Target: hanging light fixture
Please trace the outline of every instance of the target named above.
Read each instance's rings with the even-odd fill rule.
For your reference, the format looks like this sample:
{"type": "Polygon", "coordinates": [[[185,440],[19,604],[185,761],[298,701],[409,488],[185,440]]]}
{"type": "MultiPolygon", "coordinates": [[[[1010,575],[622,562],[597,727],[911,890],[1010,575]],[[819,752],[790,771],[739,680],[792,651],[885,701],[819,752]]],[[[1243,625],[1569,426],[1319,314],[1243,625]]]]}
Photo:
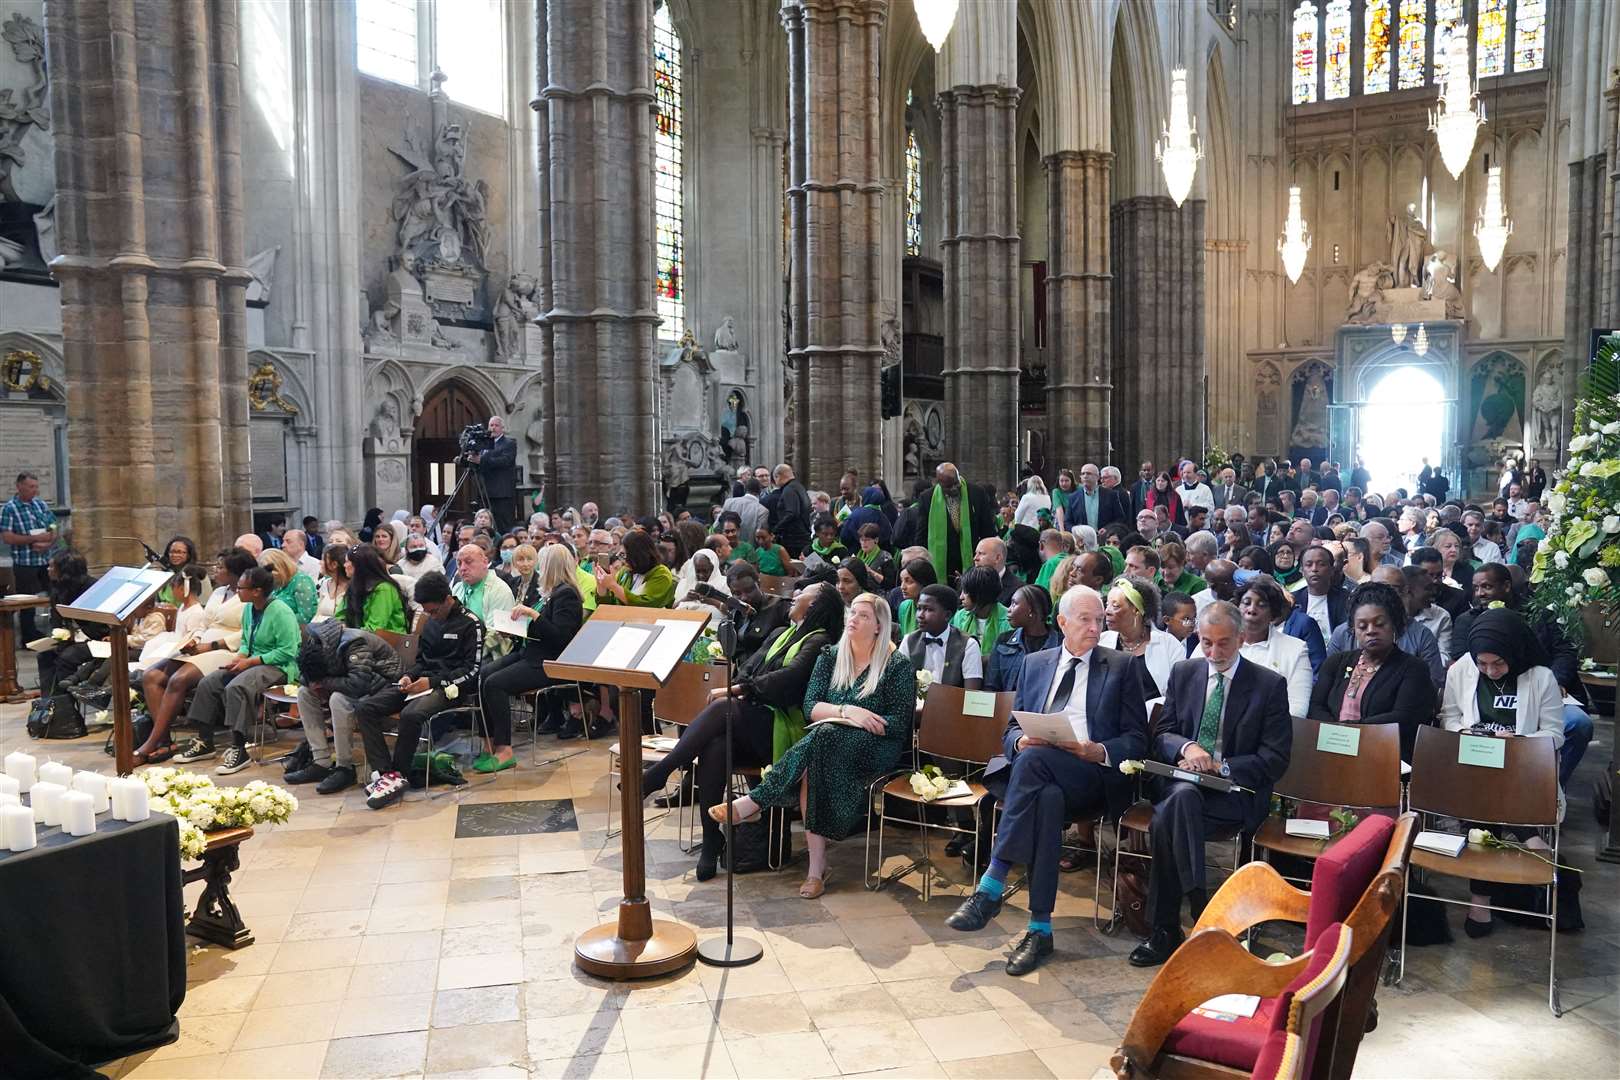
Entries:
{"type": "Polygon", "coordinates": [[[1425,356],[1429,349],[1429,341],[1426,329],[1426,325],[1420,323],[1413,344],[1413,351],[1419,356],[1425,356]]]}
{"type": "Polygon", "coordinates": [[[1505,216],[1501,184],[1501,166],[1492,166],[1488,171],[1484,202],[1475,224],[1474,233],[1485,268],[1494,273],[1502,257],[1507,239],[1513,230],[1513,222],[1505,216]]]}
{"type": "Polygon", "coordinates": [[[1198,163],[1203,154],[1196,130],[1196,122],[1189,115],[1187,87],[1187,72],[1185,68],[1176,68],[1171,71],[1170,116],[1155,147],[1155,156],[1161,167],[1171,196],[1177,207],[1181,206],[1189,193],[1198,163]]]}
{"type": "Polygon", "coordinates": [[[1459,178],[1470,160],[1478,127],[1485,122],[1484,107],[1479,105],[1470,85],[1468,38],[1467,26],[1459,23],[1448,40],[1445,53],[1446,73],[1438,110],[1431,110],[1430,130],[1435,132],[1444,164],[1454,179],[1459,178]]]}
{"type": "Polygon", "coordinates": [[[914,0],[915,12],[924,37],[937,53],[943,46],[953,27],[958,12],[959,0],[914,0]]]}
{"type": "Polygon", "coordinates": [[[1282,259],[1285,271],[1291,283],[1297,284],[1313,241],[1301,213],[1301,188],[1296,185],[1289,187],[1289,208],[1283,231],[1278,240],[1277,249],[1282,259]]]}
{"type": "Polygon", "coordinates": [[[1407,336],[1407,326],[1403,323],[1399,323],[1391,325],[1391,337],[1394,344],[1399,345],[1404,342],[1407,336]]]}

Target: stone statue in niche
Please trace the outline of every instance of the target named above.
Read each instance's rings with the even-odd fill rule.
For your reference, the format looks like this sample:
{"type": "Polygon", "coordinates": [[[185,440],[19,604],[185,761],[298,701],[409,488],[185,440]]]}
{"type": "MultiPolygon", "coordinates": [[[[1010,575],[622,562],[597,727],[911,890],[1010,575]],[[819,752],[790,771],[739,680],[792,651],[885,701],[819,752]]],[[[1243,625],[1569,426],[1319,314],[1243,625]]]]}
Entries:
{"type": "Polygon", "coordinates": [[[1260,370],[1256,378],[1257,398],[1257,435],[1259,447],[1265,452],[1276,452],[1279,439],[1281,422],[1280,397],[1281,376],[1278,370],[1274,365],[1266,364],[1260,370]]]}
{"type": "Polygon", "coordinates": [[[738,351],[739,345],[734,319],[728,315],[723,320],[714,335],[714,346],[717,351],[738,351]]]}
{"type": "Polygon", "coordinates": [[[543,405],[535,404],[531,418],[524,430],[524,436],[527,447],[527,455],[529,463],[528,475],[532,482],[543,474],[542,461],[544,441],[544,414],[543,405]]]}
{"type": "Polygon", "coordinates": [[[1450,319],[1462,319],[1464,315],[1463,296],[1456,282],[1456,259],[1444,250],[1436,250],[1430,255],[1425,264],[1424,299],[1443,301],[1445,308],[1445,316],[1450,319]]]}
{"type": "Polygon", "coordinates": [[[1329,444],[1329,395],[1323,374],[1318,370],[1310,375],[1304,389],[1299,406],[1298,416],[1290,435],[1290,446],[1325,447],[1329,444]]]}
{"type": "Polygon", "coordinates": [[[732,466],[749,463],[749,443],[751,431],[751,423],[744,396],[741,391],[733,389],[728,395],[721,420],[721,447],[725,463],[732,466]]]}
{"type": "Polygon", "coordinates": [[[902,344],[900,326],[898,319],[891,317],[884,320],[880,330],[880,339],[885,355],[883,365],[887,367],[902,361],[902,344]]]}
{"type": "Polygon", "coordinates": [[[1566,430],[1564,422],[1564,397],[1562,387],[1563,363],[1560,358],[1543,361],[1538,370],[1537,383],[1532,393],[1531,403],[1535,429],[1531,444],[1537,451],[1557,461],[1562,452],[1566,430]]]}
{"type": "Polygon", "coordinates": [[[392,453],[400,453],[402,448],[401,426],[398,405],[392,395],[383,395],[370,426],[370,433],[376,441],[377,451],[392,453]]]}
{"type": "Polygon", "coordinates": [[[268,304],[270,300],[276,263],[280,249],[278,245],[259,252],[248,259],[247,268],[252,278],[245,291],[245,301],[250,302],[262,302],[268,304]]]}
{"type": "Polygon", "coordinates": [[[537,283],[532,276],[518,272],[509,278],[506,287],[494,307],[494,316],[497,358],[503,360],[519,359],[524,353],[524,328],[536,318],[539,312],[536,296],[537,283]]]}
{"type": "Polygon", "coordinates": [[[1416,204],[1409,202],[1403,215],[1390,217],[1390,264],[1393,270],[1395,288],[1422,286],[1425,254],[1429,246],[1429,235],[1427,227],[1418,215],[1416,204]]]}
{"type": "Polygon", "coordinates": [[[906,415],[903,438],[903,477],[909,480],[921,477],[921,443],[923,435],[921,420],[914,411],[908,411],[906,415]]]}
{"type": "Polygon", "coordinates": [[[1394,280],[1393,268],[1388,263],[1375,261],[1363,268],[1352,278],[1345,322],[1352,324],[1372,324],[1384,321],[1382,291],[1393,286],[1394,280]]]}
{"type": "Polygon", "coordinates": [[[40,23],[17,12],[0,25],[0,42],[7,46],[15,62],[28,72],[28,81],[21,86],[0,88],[0,202],[19,202],[43,208],[55,195],[54,149],[51,137],[44,33],[40,23]]]}

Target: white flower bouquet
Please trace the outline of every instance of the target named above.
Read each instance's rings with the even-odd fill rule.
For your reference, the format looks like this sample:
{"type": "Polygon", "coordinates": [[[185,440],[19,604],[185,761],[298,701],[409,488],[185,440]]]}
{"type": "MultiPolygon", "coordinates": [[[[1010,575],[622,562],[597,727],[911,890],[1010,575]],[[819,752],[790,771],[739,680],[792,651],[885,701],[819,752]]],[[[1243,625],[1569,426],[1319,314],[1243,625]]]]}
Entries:
{"type": "Polygon", "coordinates": [[[938,798],[951,788],[953,781],[948,777],[935,765],[927,764],[910,775],[909,783],[914,793],[925,802],[930,802],[938,798]]]}
{"type": "Polygon", "coordinates": [[[298,800],[283,788],[256,780],[240,787],[218,787],[205,775],[160,766],[139,773],[151,796],[151,809],[176,817],[180,821],[182,859],[200,858],[206,846],[206,832],[229,828],[285,823],[298,806],[298,800]]]}

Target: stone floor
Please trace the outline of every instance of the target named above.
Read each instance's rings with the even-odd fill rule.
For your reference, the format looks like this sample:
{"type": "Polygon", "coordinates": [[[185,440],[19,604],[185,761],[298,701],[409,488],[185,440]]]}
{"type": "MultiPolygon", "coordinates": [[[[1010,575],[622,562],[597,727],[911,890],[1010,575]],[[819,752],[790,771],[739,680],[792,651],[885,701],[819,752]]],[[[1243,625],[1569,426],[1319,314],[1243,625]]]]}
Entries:
{"type": "MultiPolygon", "coordinates": [[[[1065,876],[1056,920],[1058,956],[1032,977],[1013,979],[1003,972],[1004,950],[1023,927],[1022,893],[992,928],[967,936],[944,927],[960,888],[939,877],[931,903],[922,903],[915,876],[874,894],[861,887],[861,840],[834,845],[829,891],[816,902],[796,897],[802,867],[737,879],[737,924],[765,945],[759,964],[729,971],[698,965],[668,977],[632,984],[611,984],[580,974],[570,962],[574,935],[610,917],[621,891],[618,843],[607,838],[607,742],[598,740],[585,752],[545,766],[525,765],[447,797],[371,812],[358,789],[326,798],[298,788],[302,804],[289,826],[266,829],[246,845],[233,893],[258,941],[237,952],[195,944],[179,1042],[103,1067],[108,1077],[522,1076],[634,1078],[704,1076],[1089,1077],[1100,1075],[1151,975],[1124,963],[1133,940],[1092,929],[1090,871],[1065,876]],[[578,831],[456,838],[459,805],[571,799],[578,831]]],[[[1595,862],[1589,780],[1608,759],[1614,729],[1605,722],[1577,781],[1565,843],[1565,858],[1587,871],[1584,933],[1558,936],[1564,1017],[1555,1021],[1545,1005],[1546,933],[1503,925],[1490,939],[1412,951],[1404,986],[1380,990],[1381,1024],[1361,1045],[1358,1076],[1585,1077],[1614,1075],[1620,1049],[1620,866],[1595,862]]],[[[725,919],[724,877],[697,884],[672,815],[648,826],[648,891],[656,911],[712,935],[725,919]]],[[[73,743],[32,744],[33,751],[81,766],[108,769],[98,735],[73,743]]],[[[21,706],[0,706],[0,748],[25,744],[21,706]]],[[[230,780],[279,779],[280,769],[263,765],[230,780]]],[[[545,739],[543,757],[582,749],[545,739]]]]}

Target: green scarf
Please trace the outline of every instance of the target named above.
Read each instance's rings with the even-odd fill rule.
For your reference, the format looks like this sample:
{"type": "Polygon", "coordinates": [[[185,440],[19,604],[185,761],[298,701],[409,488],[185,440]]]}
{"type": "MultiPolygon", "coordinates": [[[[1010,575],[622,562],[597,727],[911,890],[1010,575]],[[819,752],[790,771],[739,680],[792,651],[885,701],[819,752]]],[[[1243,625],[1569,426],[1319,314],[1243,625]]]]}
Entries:
{"type": "Polygon", "coordinates": [[[874,548],[869,552],[862,548],[856,552],[856,558],[869,567],[884,554],[882,548],[874,548]]]}
{"type": "MultiPolygon", "coordinates": [[[[773,717],[773,740],[772,763],[776,762],[804,736],[805,727],[802,707],[796,706],[784,710],[772,705],[771,710],[773,717]]],[[[763,667],[768,669],[772,661],[790,639],[794,639],[782,658],[781,667],[790,664],[809,635],[797,634],[791,629],[778,637],[766,652],[763,667]]]]}
{"type": "MultiPolygon", "coordinates": [[[[942,487],[936,483],[931,497],[927,528],[927,544],[930,558],[942,582],[948,575],[947,545],[949,528],[945,497],[942,487]]],[[[969,490],[965,482],[959,480],[961,504],[961,527],[959,531],[961,566],[964,571],[973,565],[974,542],[972,534],[969,490]]]]}
{"type": "Polygon", "coordinates": [[[1034,583],[1043,588],[1047,588],[1056,569],[1066,556],[1059,554],[1045,559],[1034,583]]]}
{"type": "Polygon", "coordinates": [[[917,628],[916,615],[916,601],[909,599],[903,599],[899,606],[899,624],[900,636],[902,640],[917,628]]]}
{"type": "MultiPolygon", "coordinates": [[[[978,640],[982,658],[989,655],[1000,635],[1010,631],[1006,606],[997,602],[990,616],[985,622],[983,637],[978,640]]],[[[951,625],[971,638],[979,618],[973,610],[961,609],[953,616],[951,625]]]]}

